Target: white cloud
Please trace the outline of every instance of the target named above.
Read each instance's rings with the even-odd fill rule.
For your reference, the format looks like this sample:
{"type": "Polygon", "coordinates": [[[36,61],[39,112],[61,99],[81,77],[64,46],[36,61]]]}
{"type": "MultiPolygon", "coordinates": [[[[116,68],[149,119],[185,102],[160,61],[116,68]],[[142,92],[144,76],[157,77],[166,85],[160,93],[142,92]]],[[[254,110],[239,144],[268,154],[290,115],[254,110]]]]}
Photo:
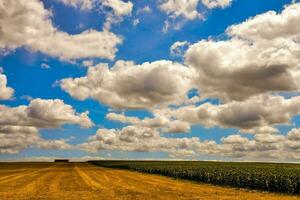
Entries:
{"type": "Polygon", "coordinates": [[[158,129],[162,131],[164,133],[186,133],[190,131],[191,125],[190,123],[184,121],[174,120],[168,118],[164,116],[159,116],[159,115],[152,118],[147,117],[143,119],[140,119],[136,117],[131,117],[127,116],[126,117],[124,113],[117,114],[119,113],[109,113],[105,116],[108,120],[121,122],[121,123],[133,125],[137,127],[144,127],[158,129]]]}
{"type": "Polygon", "coordinates": [[[250,19],[243,23],[229,27],[227,31],[230,37],[228,40],[221,41],[207,40],[202,40],[197,43],[190,46],[186,54],[186,64],[197,71],[197,78],[195,81],[203,98],[211,97],[220,99],[224,102],[228,102],[232,100],[237,100],[241,101],[253,96],[270,92],[295,92],[299,91],[299,68],[300,56],[299,52],[300,44],[295,38],[300,36],[300,32],[296,28],[290,29],[287,27],[293,27],[296,19],[300,20],[300,16],[298,11],[300,4],[293,4],[288,6],[280,13],[276,15],[272,11],[250,19]],[[275,31],[268,31],[267,27],[273,27],[275,31]],[[270,15],[275,17],[274,22],[270,15]]]}
{"type": "Polygon", "coordinates": [[[299,38],[300,28],[298,24],[300,17],[300,3],[293,3],[285,7],[281,13],[277,13],[274,11],[269,11],[267,12],[248,19],[248,20],[240,24],[230,26],[227,30],[228,35],[232,36],[239,37],[246,39],[257,40],[272,40],[278,38],[285,37],[283,38],[298,36],[299,38]]]}
{"type": "Polygon", "coordinates": [[[133,6],[132,2],[128,1],[129,2],[125,2],[120,0],[101,0],[101,7],[104,13],[106,13],[106,20],[104,24],[104,28],[108,30],[110,29],[113,24],[116,24],[121,22],[125,16],[130,16],[132,12],[133,6]],[[111,9],[112,11],[109,10],[111,9]]]}
{"type": "Polygon", "coordinates": [[[101,32],[94,30],[87,30],[79,34],[73,35],[60,31],[55,27],[50,19],[52,15],[51,11],[45,9],[43,3],[38,0],[17,0],[5,1],[1,0],[0,3],[0,26],[2,30],[0,34],[0,49],[13,50],[20,47],[26,47],[33,51],[39,51],[48,55],[67,60],[73,59],[99,57],[100,58],[113,59],[117,50],[116,46],[122,42],[122,39],[118,36],[106,30],[101,32]]]}
{"type": "Polygon", "coordinates": [[[187,21],[192,20],[198,19],[205,20],[205,9],[200,10],[199,5],[203,5],[206,9],[223,8],[227,7],[231,4],[232,0],[165,0],[161,1],[158,2],[160,2],[159,6],[160,10],[161,10],[167,14],[168,18],[169,19],[165,20],[163,30],[162,28],[163,33],[165,33],[170,29],[178,30],[182,28],[187,21]]]}
{"type": "Polygon", "coordinates": [[[124,113],[119,114],[117,113],[110,113],[106,114],[106,119],[113,121],[117,121],[122,123],[133,124],[137,124],[141,122],[141,120],[140,119],[136,117],[131,117],[127,116],[126,117],[124,113]]]}
{"type": "MultiPolygon", "coordinates": [[[[298,136],[299,136],[299,129],[292,129],[287,135],[279,134],[261,134],[255,135],[253,139],[249,139],[238,135],[233,135],[226,138],[222,138],[222,144],[214,146],[219,148],[219,151],[222,151],[224,156],[246,158],[253,158],[257,160],[269,159],[274,160],[283,160],[281,161],[288,160],[300,160],[300,149],[298,136]],[[297,138],[293,140],[290,137],[296,135],[297,138]]],[[[214,153],[219,153],[218,151],[214,153]]]]}
{"type": "Polygon", "coordinates": [[[116,16],[122,16],[131,15],[131,14],[133,7],[133,3],[130,1],[114,0],[56,0],[68,6],[69,6],[82,9],[83,10],[90,10],[94,8],[98,8],[102,6],[105,7],[111,8],[116,16]]]}
{"type": "Polygon", "coordinates": [[[90,10],[95,9],[96,11],[104,13],[106,16],[106,20],[104,24],[104,29],[109,30],[110,29],[112,24],[114,24],[118,23],[122,21],[124,17],[129,16],[131,15],[133,8],[133,4],[131,1],[113,0],[56,0],[63,3],[68,6],[79,8],[82,10],[90,10]]]}
{"type": "Polygon", "coordinates": [[[188,20],[193,20],[198,18],[203,19],[204,17],[203,15],[198,9],[199,4],[202,3],[206,8],[211,9],[219,7],[224,8],[230,5],[232,1],[233,0],[164,0],[162,4],[159,5],[160,9],[165,12],[170,16],[168,17],[175,18],[182,17],[188,20]]]}
{"type": "Polygon", "coordinates": [[[52,149],[71,149],[72,145],[66,143],[66,141],[62,139],[60,140],[47,140],[40,137],[39,133],[39,129],[36,127],[30,126],[8,125],[0,125],[0,154],[15,154],[21,151],[22,150],[29,148],[52,149]]]}
{"type": "Polygon", "coordinates": [[[221,7],[219,8],[224,8],[229,6],[231,4],[232,0],[202,0],[202,4],[206,6],[207,8],[211,9],[221,7]]]}
{"type": "Polygon", "coordinates": [[[46,63],[42,63],[41,66],[42,69],[49,69],[51,67],[46,63]]]}
{"type": "Polygon", "coordinates": [[[29,101],[33,100],[33,97],[32,97],[28,95],[23,95],[19,98],[21,99],[29,101]]]}
{"type": "Polygon", "coordinates": [[[299,143],[300,139],[299,129],[292,129],[287,135],[281,134],[261,134],[255,135],[253,139],[246,138],[239,135],[232,135],[222,138],[220,145],[214,141],[200,141],[199,138],[167,138],[162,136],[155,130],[150,128],[142,127],[129,126],[120,130],[110,129],[99,129],[94,136],[90,137],[88,141],[79,145],[78,147],[83,150],[91,152],[97,152],[103,150],[128,151],[145,152],[164,152],[168,153],[170,157],[175,158],[189,157],[200,158],[203,156],[221,156],[224,158],[239,159],[260,160],[295,161],[300,159],[300,147],[299,143]]]}
{"type": "Polygon", "coordinates": [[[92,0],[55,0],[69,6],[82,9],[83,10],[89,10],[93,8],[94,1],[92,0]]]}
{"type": "Polygon", "coordinates": [[[128,126],[120,130],[110,129],[99,129],[95,135],[91,137],[87,142],[80,145],[79,147],[84,150],[94,152],[101,150],[115,150],[128,151],[151,152],[159,151],[170,152],[175,152],[182,149],[192,148],[199,142],[199,138],[165,138],[160,136],[159,132],[153,129],[145,127],[128,126]]]}
{"type": "Polygon", "coordinates": [[[173,56],[183,56],[186,50],[186,49],[190,44],[189,42],[185,41],[178,41],[174,43],[173,43],[171,47],[170,48],[170,54],[173,56]]]}
{"type": "Polygon", "coordinates": [[[198,18],[203,18],[202,14],[197,11],[197,7],[199,2],[199,0],[165,0],[160,6],[160,8],[161,10],[166,12],[171,18],[176,18],[180,16],[190,20],[198,18]]]}
{"type": "Polygon", "coordinates": [[[0,70],[0,100],[7,100],[13,97],[14,92],[14,88],[13,90],[12,88],[7,86],[7,78],[5,74],[2,74],[2,71],[4,70],[0,70]]]}
{"type": "Polygon", "coordinates": [[[61,80],[61,88],[73,97],[77,99],[83,100],[88,98],[92,98],[112,107],[118,109],[129,108],[133,109],[146,108],[180,103],[187,99],[186,93],[191,87],[190,82],[192,74],[188,68],[178,63],[174,63],[170,61],[163,60],[150,63],[147,62],[140,65],[137,65],[132,62],[120,61],[116,62],[110,70],[106,64],[100,64],[94,67],[90,67],[86,76],[79,78],[69,78],[61,80]]]}
{"type": "Polygon", "coordinates": [[[113,10],[114,14],[118,16],[122,16],[131,15],[131,14],[133,7],[133,3],[130,1],[126,2],[119,0],[101,0],[102,5],[109,7],[113,10]]]}
{"type": "Polygon", "coordinates": [[[133,25],[136,26],[140,23],[140,20],[138,19],[134,19],[132,22],[133,25]]]}
{"type": "Polygon", "coordinates": [[[91,60],[84,60],[82,63],[83,66],[88,67],[93,66],[94,62],[91,60]]]}
{"type": "Polygon", "coordinates": [[[53,149],[70,149],[74,147],[66,142],[68,141],[64,139],[56,140],[48,140],[41,138],[38,131],[42,128],[52,128],[50,129],[58,128],[66,124],[77,124],[84,128],[90,128],[93,124],[87,115],[89,112],[76,113],[72,107],[57,99],[53,100],[33,99],[28,106],[22,105],[24,106],[11,107],[0,105],[0,154],[17,153],[22,150],[28,148],[53,149]]]}
{"type": "Polygon", "coordinates": [[[144,13],[151,13],[152,11],[152,9],[148,6],[146,6],[137,10],[137,15],[144,13]]]}
{"type": "Polygon", "coordinates": [[[33,99],[28,106],[8,107],[9,106],[0,105],[0,125],[11,125],[28,126],[32,126],[42,128],[57,128],[64,124],[77,124],[84,128],[88,128],[93,125],[92,121],[88,118],[88,111],[81,113],[76,113],[74,109],[69,105],[65,104],[62,100],[57,99],[51,100],[37,99],[33,99]]]}
{"type": "Polygon", "coordinates": [[[191,124],[198,124],[209,128],[217,126],[224,128],[238,128],[240,132],[243,132],[256,134],[277,132],[277,129],[273,128],[274,125],[290,125],[292,118],[300,114],[300,97],[293,97],[289,99],[285,99],[284,97],[278,96],[261,95],[259,96],[252,97],[245,101],[233,101],[227,104],[215,105],[209,103],[205,103],[198,106],[193,105],[185,106],[175,109],[165,108],[167,109],[157,109],[153,111],[157,116],[163,116],[169,119],[174,119],[191,124]]]}

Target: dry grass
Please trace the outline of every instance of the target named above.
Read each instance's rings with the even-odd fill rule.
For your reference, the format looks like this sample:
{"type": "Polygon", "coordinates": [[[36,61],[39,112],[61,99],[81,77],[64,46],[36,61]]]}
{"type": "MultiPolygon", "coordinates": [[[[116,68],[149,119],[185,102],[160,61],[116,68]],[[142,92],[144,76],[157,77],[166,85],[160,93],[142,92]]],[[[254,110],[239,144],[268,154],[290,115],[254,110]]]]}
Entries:
{"type": "Polygon", "coordinates": [[[166,200],[185,199],[229,199],[227,200],[258,199],[267,200],[300,199],[300,196],[286,196],[282,195],[256,192],[193,183],[186,181],[180,181],[165,177],[113,169],[102,168],[91,165],[87,163],[18,163],[14,164],[8,163],[2,163],[0,166],[0,200],[33,200],[37,199],[48,200],[54,200],[104,199],[114,200],[115,199],[126,199],[130,200],[135,199],[162,199],[166,200]]]}

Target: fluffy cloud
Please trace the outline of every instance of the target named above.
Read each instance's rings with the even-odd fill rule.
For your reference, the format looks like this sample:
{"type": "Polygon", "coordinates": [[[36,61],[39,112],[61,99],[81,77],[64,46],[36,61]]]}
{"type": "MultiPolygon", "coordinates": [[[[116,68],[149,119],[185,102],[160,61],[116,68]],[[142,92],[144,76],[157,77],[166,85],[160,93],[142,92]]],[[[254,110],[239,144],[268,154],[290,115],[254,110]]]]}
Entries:
{"type": "Polygon", "coordinates": [[[198,106],[191,105],[182,107],[177,109],[165,109],[155,110],[154,113],[159,116],[164,116],[170,119],[176,119],[182,122],[186,122],[190,124],[199,124],[210,128],[216,126],[224,128],[238,128],[240,132],[252,133],[256,134],[265,133],[273,133],[277,131],[273,126],[276,125],[289,125],[292,118],[300,114],[300,97],[293,97],[289,99],[285,99],[284,97],[280,96],[261,95],[259,96],[252,97],[245,101],[233,101],[227,104],[215,105],[209,103],[205,103],[198,106]]]}
{"type": "Polygon", "coordinates": [[[230,5],[232,1],[233,0],[202,0],[202,4],[206,6],[206,7],[210,9],[217,8],[217,7],[224,8],[230,5]]]}
{"type": "Polygon", "coordinates": [[[15,89],[11,89],[13,88],[7,86],[7,79],[6,75],[2,74],[1,69],[0,74],[0,100],[5,100],[9,99],[13,96],[14,90],[15,89]]]}
{"type": "Polygon", "coordinates": [[[93,4],[94,4],[93,0],[55,0],[69,6],[82,9],[83,10],[89,10],[93,8],[93,4]]]}
{"type": "Polygon", "coordinates": [[[275,11],[271,11],[261,14],[249,19],[243,23],[231,26],[227,29],[227,33],[231,36],[235,36],[247,39],[256,40],[260,39],[268,40],[272,40],[278,38],[282,38],[298,36],[299,38],[300,28],[298,24],[300,17],[300,4],[293,3],[293,4],[286,6],[282,12],[277,14],[275,11]]]}
{"type": "Polygon", "coordinates": [[[249,139],[238,135],[231,135],[226,138],[222,138],[222,144],[215,145],[212,149],[222,151],[223,153],[217,151],[214,153],[221,153],[221,155],[232,157],[247,158],[259,159],[263,159],[267,158],[273,160],[300,160],[299,132],[300,133],[299,129],[292,129],[287,135],[281,134],[259,134],[255,135],[253,139],[249,139]]]}
{"type": "Polygon", "coordinates": [[[185,54],[183,53],[187,50],[186,49],[190,44],[189,42],[185,41],[178,41],[173,44],[172,45],[170,48],[170,54],[173,56],[181,56],[185,54]]]}
{"type": "Polygon", "coordinates": [[[283,134],[258,134],[252,139],[238,135],[232,135],[222,138],[219,144],[214,141],[200,141],[199,138],[167,138],[162,136],[155,130],[150,128],[142,127],[129,126],[120,130],[110,129],[99,129],[95,135],[89,138],[87,142],[79,145],[79,148],[86,151],[95,152],[103,150],[129,151],[144,152],[165,152],[169,154],[169,156],[174,158],[189,157],[201,158],[203,156],[221,156],[234,159],[238,159],[269,160],[280,160],[284,161],[295,160],[300,160],[300,133],[299,129],[293,129],[285,135],[283,134]]]}
{"type": "Polygon", "coordinates": [[[79,78],[69,78],[61,80],[61,88],[67,92],[73,97],[82,100],[89,98],[93,98],[114,108],[120,109],[127,108],[134,109],[143,108],[147,108],[169,104],[173,104],[180,103],[188,98],[186,94],[191,87],[191,83],[190,82],[192,75],[191,71],[186,67],[178,63],[174,63],[170,61],[162,60],[150,63],[147,62],[140,65],[136,65],[132,62],[120,61],[116,62],[114,66],[110,68],[105,64],[100,64],[94,67],[90,67],[86,76],[79,78]]]}
{"type": "Polygon", "coordinates": [[[0,154],[10,154],[17,153],[22,150],[27,148],[32,144],[39,140],[40,138],[38,135],[38,129],[34,127],[11,126],[2,126],[1,124],[0,129],[0,154]]]}
{"type": "Polygon", "coordinates": [[[66,5],[70,6],[84,10],[90,10],[94,8],[98,11],[99,11],[103,12],[106,16],[106,21],[104,24],[105,29],[110,29],[111,25],[122,21],[124,16],[130,16],[132,12],[133,7],[133,3],[131,1],[113,0],[56,0],[65,4],[66,5]]]}
{"type": "Polygon", "coordinates": [[[39,132],[40,128],[58,128],[65,124],[77,124],[84,128],[88,128],[93,125],[92,121],[87,117],[88,112],[77,114],[71,106],[66,104],[61,100],[53,100],[33,99],[28,106],[8,107],[0,104],[0,153],[17,153],[22,150],[31,147],[46,149],[70,149],[72,146],[68,144],[66,140],[46,140],[40,137],[39,132]]]}
{"type": "Polygon", "coordinates": [[[161,10],[166,12],[170,17],[175,18],[180,16],[188,19],[203,18],[202,14],[201,14],[197,11],[197,7],[199,2],[199,0],[183,0],[185,1],[179,0],[165,0],[160,6],[160,8],[161,10]]]}
{"type": "Polygon", "coordinates": [[[157,129],[161,130],[164,133],[185,133],[190,131],[191,125],[191,124],[185,121],[176,120],[170,119],[164,116],[156,116],[152,118],[148,118],[140,119],[136,117],[131,117],[127,116],[126,117],[124,113],[119,114],[117,113],[108,113],[106,116],[107,119],[114,121],[118,121],[122,123],[127,124],[133,125],[139,127],[145,127],[157,129]]]}
{"type": "Polygon", "coordinates": [[[201,3],[209,9],[220,7],[222,8],[226,7],[230,5],[232,0],[164,0],[162,4],[160,4],[160,9],[165,12],[172,18],[182,17],[186,19],[191,20],[198,18],[203,18],[203,15],[199,12],[197,8],[199,4],[200,3],[201,3]]]}
{"type": "Polygon", "coordinates": [[[94,152],[101,150],[116,150],[127,151],[150,152],[160,151],[167,152],[175,152],[183,149],[192,148],[199,142],[199,138],[165,138],[160,136],[159,132],[153,129],[145,127],[128,126],[120,130],[110,129],[99,129],[95,135],[89,138],[89,141],[80,145],[81,149],[89,151],[94,152]]]}
{"type": "Polygon", "coordinates": [[[9,125],[32,126],[42,128],[56,128],[64,124],[77,124],[84,128],[90,128],[93,124],[88,116],[88,112],[77,114],[71,106],[66,104],[61,100],[57,99],[53,100],[33,99],[28,106],[8,107],[0,104],[0,125],[9,125]]]}
{"type": "Polygon", "coordinates": [[[132,12],[133,6],[132,2],[128,1],[129,2],[125,2],[120,0],[101,0],[102,4],[101,5],[102,10],[106,13],[106,20],[104,24],[104,28],[108,30],[110,29],[113,24],[116,24],[121,22],[125,16],[130,16],[132,12]]]}
{"type": "Polygon", "coordinates": [[[295,23],[300,20],[299,10],[300,4],[293,4],[286,7],[281,13],[269,12],[250,19],[243,23],[231,26],[227,29],[227,33],[230,39],[224,41],[204,40],[190,46],[186,54],[186,64],[197,71],[197,78],[195,82],[204,98],[209,97],[219,98],[225,102],[233,100],[237,100],[241,101],[255,95],[271,92],[290,91],[299,91],[299,62],[300,56],[299,51],[300,45],[299,40],[300,32],[295,23]],[[267,28],[272,26],[272,30],[267,28]],[[290,29],[287,27],[294,27],[290,29]]]}
{"type": "Polygon", "coordinates": [[[87,30],[79,34],[73,35],[60,31],[52,24],[51,18],[52,14],[51,11],[45,9],[43,3],[38,0],[14,0],[8,1],[0,0],[0,25],[1,29],[0,38],[0,49],[11,50],[21,47],[26,47],[33,51],[39,51],[48,55],[60,58],[61,59],[73,59],[99,57],[102,58],[113,59],[117,50],[116,46],[122,42],[122,39],[114,34],[106,30],[99,32],[95,30],[87,30]]]}
{"type": "Polygon", "coordinates": [[[251,98],[246,101],[242,102],[232,102],[227,104],[221,105],[213,105],[209,103],[199,106],[197,110],[198,118],[202,123],[210,127],[215,125],[219,125],[222,127],[236,127],[242,130],[250,130],[254,128],[263,127],[267,127],[272,125],[281,124],[288,124],[291,118],[299,114],[300,114],[300,97],[296,97],[289,99],[285,99],[279,96],[260,96],[251,98]]]}
{"type": "Polygon", "coordinates": [[[111,8],[116,16],[123,16],[130,15],[132,11],[133,5],[131,1],[123,2],[125,1],[119,0],[56,0],[66,5],[71,6],[76,8],[80,8],[84,10],[91,10],[92,8],[99,7],[99,4],[105,7],[111,8]]]}
{"type": "Polygon", "coordinates": [[[115,15],[119,16],[123,16],[130,15],[132,11],[133,5],[131,1],[126,2],[119,0],[101,0],[103,6],[110,7],[113,11],[115,15]]]}
{"type": "Polygon", "coordinates": [[[65,140],[46,140],[40,137],[38,130],[36,127],[24,126],[4,126],[0,125],[0,154],[14,154],[19,152],[22,150],[29,148],[52,149],[71,149],[73,145],[67,144],[65,140]]]}
{"type": "Polygon", "coordinates": [[[142,13],[151,13],[152,11],[152,10],[149,6],[145,6],[145,7],[138,9],[137,12],[138,15],[142,13]]]}

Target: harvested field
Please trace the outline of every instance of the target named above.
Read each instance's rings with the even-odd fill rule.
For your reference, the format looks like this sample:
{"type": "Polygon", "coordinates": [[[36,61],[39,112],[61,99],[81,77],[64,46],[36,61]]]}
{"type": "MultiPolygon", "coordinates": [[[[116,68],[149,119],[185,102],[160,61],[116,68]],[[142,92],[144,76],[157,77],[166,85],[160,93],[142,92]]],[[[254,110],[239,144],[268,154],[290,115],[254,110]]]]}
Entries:
{"type": "Polygon", "coordinates": [[[299,196],[291,196],[257,192],[194,183],[187,181],[182,181],[156,175],[146,174],[124,170],[104,168],[95,166],[88,163],[0,163],[0,200],[15,200],[58,199],[62,200],[93,199],[171,199],[249,199],[262,199],[267,200],[276,199],[280,200],[285,199],[300,199],[299,196]]]}

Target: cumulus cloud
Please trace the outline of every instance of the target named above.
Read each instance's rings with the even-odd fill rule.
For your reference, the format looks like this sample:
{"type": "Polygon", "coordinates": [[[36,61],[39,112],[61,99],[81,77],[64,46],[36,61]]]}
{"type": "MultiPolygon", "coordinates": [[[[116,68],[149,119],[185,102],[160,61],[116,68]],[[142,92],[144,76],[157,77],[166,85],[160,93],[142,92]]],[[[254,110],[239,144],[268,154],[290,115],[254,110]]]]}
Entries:
{"type": "Polygon", "coordinates": [[[88,118],[88,111],[78,114],[71,106],[66,104],[61,100],[57,99],[53,100],[33,99],[28,106],[8,107],[9,106],[0,105],[0,125],[9,125],[32,126],[42,128],[56,128],[64,124],[77,124],[84,128],[88,128],[93,125],[92,121],[88,118]]]}
{"type": "Polygon", "coordinates": [[[132,12],[133,6],[132,2],[128,1],[129,2],[126,2],[118,0],[102,0],[101,3],[102,1],[101,7],[104,12],[105,14],[106,12],[106,20],[104,24],[104,28],[108,30],[110,29],[113,24],[116,24],[122,22],[125,16],[130,16],[132,12]]]}
{"type": "Polygon", "coordinates": [[[105,7],[112,9],[113,13],[118,16],[123,16],[130,15],[132,11],[133,7],[133,3],[130,1],[114,0],[56,0],[64,4],[72,7],[79,8],[83,10],[90,10],[94,8],[105,7]]]}
{"type": "Polygon", "coordinates": [[[123,16],[130,15],[132,11],[133,5],[134,4],[130,1],[125,2],[120,0],[101,0],[102,4],[107,7],[110,7],[113,11],[115,15],[119,16],[123,16]]]}
{"type": "Polygon", "coordinates": [[[67,92],[73,97],[77,99],[83,100],[88,98],[92,98],[101,102],[114,108],[121,109],[128,108],[132,109],[147,108],[164,105],[180,103],[188,98],[186,94],[191,87],[190,82],[192,74],[188,68],[180,64],[169,61],[162,60],[150,63],[147,62],[140,65],[137,65],[132,62],[122,61],[117,61],[111,69],[105,64],[100,64],[94,67],[89,68],[86,76],[78,78],[69,78],[61,80],[60,87],[67,92]]]}
{"type": "Polygon", "coordinates": [[[175,152],[182,149],[191,148],[199,142],[199,138],[165,138],[160,136],[159,132],[154,129],[143,127],[129,126],[120,130],[112,129],[99,129],[95,135],[89,138],[87,142],[80,145],[80,148],[87,151],[96,152],[100,150],[116,150],[127,151],[150,152],[160,151],[167,152],[175,152]]]}
{"type": "Polygon", "coordinates": [[[137,10],[137,14],[147,13],[151,13],[152,11],[152,9],[148,6],[146,6],[137,10]]]}
{"type": "Polygon", "coordinates": [[[8,51],[21,47],[25,47],[33,51],[39,51],[48,55],[67,60],[73,59],[99,57],[100,58],[113,59],[117,50],[116,46],[122,42],[122,39],[118,36],[106,30],[101,32],[94,30],[87,30],[79,34],[73,35],[60,31],[54,26],[51,20],[52,12],[45,9],[43,3],[38,0],[16,0],[6,1],[0,0],[0,25],[1,29],[0,38],[0,49],[8,51]]]}
{"type": "Polygon", "coordinates": [[[28,148],[51,149],[69,149],[74,148],[64,140],[63,139],[59,140],[47,140],[42,138],[39,134],[38,129],[34,127],[16,126],[0,126],[0,154],[14,154],[18,153],[23,150],[28,148]]]}
{"type": "Polygon", "coordinates": [[[211,9],[221,7],[219,8],[224,8],[230,5],[232,1],[233,0],[202,0],[202,4],[208,8],[211,9]]]}
{"type": "Polygon", "coordinates": [[[167,14],[168,18],[164,23],[164,26],[162,30],[165,33],[170,29],[178,30],[182,28],[185,23],[190,20],[201,19],[201,20],[205,20],[205,9],[223,8],[227,7],[231,4],[232,0],[164,0],[160,2],[159,6],[160,10],[161,10],[167,14]],[[201,11],[200,12],[199,6],[202,5],[203,7],[201,11]]]}
{"type": "Polygon", "coordinates": [[[104,13],[106,16],[106,20],[104,24],[104,28],[107,30],[110,29],[112,24],[118,23],[122,21],[124,17],[129,16],[131,15],[133,8],[133,4],[131,1],[113,0],[56,0],[68,6],[79,8],[82,10],[90,10],[95,9],[96,11],[104,13]]]}
{"type": "Polygon", "coordinates": [[[6,126],[0,125],[0,154],[10,154],[17,153],[22,150],[27,148],[32,144],[39,140],[40,138],[38,135],[38,129],[34,127],[11,126],[6,126]]]}
{"type": "Polygon", "coordinates": [[[46,149],[69,149],[73,145],[69,145],[66,140],[48,140],[41,138],[38,131],[42,128],[58,128],[66,124],[77,124],[84,128],[88,128],[93,125],[92,121],[88,117],[88,112],[80,113],[76,113],[72,107],[57,99],[53,100],[33,99],[28,106],[24,106],[11,107],[0,105],[0,153],[17,153],[22,150],[30,147],[46,149]]]}
{"type": "Polygon", "coordinates": [[[7,78],[5,74],[2,74],[2,70],[0,70],[0,100],[7,100],[11,98],[12,98],[12,97],[14,93],[14,89],[11,89],[13,88],[7,86],[7,78]]]}
{"type": "Polygon", "coordinates": [[[295,21],[300,20],[299,10],[300,4],[292,4],[284,8],[283,13],[268,12],[250,19],[240,24],[234,25],[227,29],[227,33],[230,38],[222,41],[206,40],[202,40],[197,43],[190,46],[185,56],[187,65],[198,71],[195,82],[204,98],[207,97],[219,98],[225,102],[233,100],[237,100],[241,101],[253,96],[270,92],[290,92],[299,90],[299,53],[300,43],[296,38],[300,36],[300,31],[296,28],[288,29],[295,26],[295,21]],[[272,26],[272,30],[268,28],[272,26]]]}
{"type": "Polygon", "coordinates": [[[186,49],[190,44],[189,42],[185,41],[178,41],[173,44],[172,45],[170,48],[170,54],[173,56],[183,56],[186,50],[186,49]]]}
{"type": "Polygon", "coordinates": [[[203,18],[202,14],[201,14],[197,11],[197,7],[199,2],[199,0],[183,0],[185,1],[179,0],[165,0],[160,6],[160,8],[161,10],[166,12],[170,17],[175,18],[180,16],[188,19],[203,18]]]}
{"type": "Polygon", "coordinates": [[[83,10],[89,10],[93,8],[94,1],[92,0],[55,0],[69,6],[76,8],[79,8],[83,10]]]}
{"type": "Polygon", "coordinates": [[[272,160],[299,160],[300,158],[299,133],[300,133],[299,129],[292,129],[287,135],[281,134],[259,134],[255,135],[253,139],[249,139],[238,135],[232,135],[222,139],[222,144],[215,145],[214,149],[219,148],[223,153],[223,155],[231,157],[237,157],[244,158],[244,157],[256,159],[263,159],[268,158],[272,160]]]}
{"type": "Polygon", "coordinates": [[[134,19],[132,22],[133,26],[137,26],[140,22],[140,20],[138,19],[134,19]]]}
{"type": "Polygon", "coordinates": [[[112,129],[99,129],[95,135],[90,137],[87,142],[80,144],[78,147],[83,150],[91,152],[97,152],[103,150],[128,151],[145,152],[166,152],[170,157],[175,158],[189,157],[200,158],[203,156],[221,156],[234,159],[241,159],[245,158],[249,159],[278,160],[288,161],[289,160],[300,160],[300,147],[299,143],[300,139],[299,129],[293,129],[285,135],[286,134],[258,134],[252,139],[238,135],[232,135],[221,138],[221,143],[216,143],[215,141],[211,140],[200,141],[199,138],[167,138],[162,136],[155,130],[150,128],[142,127],[128,126],[120,130],[112,129]]]}
{"type": "Polygon", "coordinates": [[[298,24],[300,16],[300,7],[299,3],[293,3],[285,7],[281,13],[277,13],[274,11],[269,11],[265,13],[261,14],[249,19],[242,23],[235,25],[230,26],[227,30],[228,35],[233,36],[254,40],[272,40],[278,38],[282,38],[298,36],[299,38],[300,28],[298,24]]]}
{"type": "Polygon", "coordinates": [[[41,66],[42,69],[50,69],[50,66],[46,63],[42,63],[41,66]]]}
{"type": "Polygon", "coordinates": [[[219,7],[224,8],[230,5],[232,0],[164,0],[162,4],[160,4],[160,9],[165,12],[172,18],[182,17],[189,20],[193,20],[197,18],[204,18],[201,12],[198,11],[198,6],[201,2],[206,8],[211,9],[219,7]]]}
{"type": "Polygon", "coordinates": [[[135,117],[131,117],[127,116],[123,113],[108,113],[106,116],[107,119],[113,121],[117,121],[126,124],[134,125],[135,126],[152,128],[161,130],[164,133],[186,133],[190,131],[191,125],[191,124],[185,121],[176,120],[170,119],[164,116],[155,116],[152,118],[145,117],[147,118],[142,119],[135,117]]]}
{"type": "Polygon", "coordinates": [[[185,106],[175,109],[168,108],[166,109],[155,110],[154,113],[159,116],[164,116],[170,119],[174,119],[191,124],[198,124],[209,128],[217,126],[224,128],[238,128],[240,132],[251,133],[256,134],[277,132],[277,129],[273,128],[274,125],[291,125],[291,119],[300,114],[300,97],[294,97],[287,99],[281,96],[263,95],[252,97],[245,101],[235,101],[225,104],[216,105],[209,103],[205,103],[198,106],[193,105],[185,106]]]}
{"type": "Polygon", "coordinates": [[[84,60],[82,63],[83,66],[85,67],[89,67],[94,65],[94,64],[93,60],[84,60]]]}

